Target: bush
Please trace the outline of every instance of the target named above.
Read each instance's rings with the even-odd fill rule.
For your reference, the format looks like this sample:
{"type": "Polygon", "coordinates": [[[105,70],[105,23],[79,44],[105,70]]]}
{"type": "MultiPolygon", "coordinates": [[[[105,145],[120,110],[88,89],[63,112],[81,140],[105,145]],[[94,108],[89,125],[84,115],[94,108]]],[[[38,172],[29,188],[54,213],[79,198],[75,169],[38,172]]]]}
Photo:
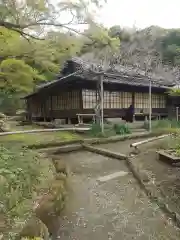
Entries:
{"type": "Polygon", "coordinates": [[[91,126],[91,128],[89,132],[92,137],[106,137],[110,136],[115,135],[115,133],[112,125],[108,124],[104,124],[104,132],[103,134],[101,128],[100,124],[93,123],[91,126]]]}
{"type": "Polygon", "coordinates": [[[116,133],[116,134],[120,135],[129,134],[131,133],[129,126],[125,124],[114,124],[114,129],[116,133]]]}
{"type": "Polygon", "coordinates": [[[102,133],[100,124],[93,123],[91,126],[90,132],[90,136],[91,135],[94,137],[102,137],[102,133]]]}
{"type": "Polygon", "coordinates": [[[113,136],[117,134],[118,135],[130,134],[131,132],[128,126],[129,125],[123,124],[104,124],[104,134],[102,134],[101,127],[99,124],[92,124],[90,131],[90,135],[94,137],[106,137],[113,136]]]}
{"type": "Polygon", "coordinates": [[[43,188],[48,188],[49,180],[54,178],[53,171],[53,165],[47,159],[43,159],[40,155],[24,148],[16,148],[16,149],[11,146],[11,150],[1,146],[0,149],[0,182],[1,202],[0,209],[1,215],[0,220],[5,224],[0,224],[1,228],[1,232],[9,239],[13,239],[13,236],[21,231],[22,223],[31,216],[33,207],[33,199],[35,200],[39,192],[43,188]]]}
{"type": "Polygon", "coordinates": [[[156,132],[167,133],[167,134],[170,133],[176,134],[179,133],[180,127],[180,121],[173,120],[163,119],[164,120],[152,121],[152,130],[156,132]]]}

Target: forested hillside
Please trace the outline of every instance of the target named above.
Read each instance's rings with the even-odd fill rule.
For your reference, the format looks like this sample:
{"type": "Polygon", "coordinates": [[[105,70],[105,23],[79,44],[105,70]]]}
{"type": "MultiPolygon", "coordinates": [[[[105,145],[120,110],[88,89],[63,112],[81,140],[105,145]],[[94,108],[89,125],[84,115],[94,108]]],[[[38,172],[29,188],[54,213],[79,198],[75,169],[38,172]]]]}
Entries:
{"type": "MultiPolygon", "coordinates": [[[[78,4],[73,4],[69,1],[58,4],[59,11],[67,11],[72,14],[73,20],[67,23],[57,22],[55,16],[57,13],[52,5],[45,5],[46,1],[40,0],[35,4],[30,1],[26,1],[22,6],[18,5],[17,1],[10,0],[1,2],[0,9],[1,14],[0,21],[0,85],[1,89],[0,98],[0,111],[5,111],[10,113],[21,107],[20,97],[25,94],[32,91],[38,84],[55,79],[60,70],[64,61],[72,56],[76,55],[80,56],[86,53],[93,53],[97,59],[105,59],[107,63],[114,64],[114,63],[132,67],[141,70],[145,70],[165,76],[171,79],[174,74],[178,77],[178,69],[180,62],[180,29],[164,29],[154,26],[141,30],[131,29],[123,29],[118,25],[108,29],[95,23],[93,17],[89,14],[87,4],[85,10],[83,1],[76,2],[78,4]],[[85,22],[90,27],[85,31],[78,34],[76,29],[71,26],[74,24],[84,24],[85,22]]],[[[98,8],[101,1],[91,1],[98,8]]]]}

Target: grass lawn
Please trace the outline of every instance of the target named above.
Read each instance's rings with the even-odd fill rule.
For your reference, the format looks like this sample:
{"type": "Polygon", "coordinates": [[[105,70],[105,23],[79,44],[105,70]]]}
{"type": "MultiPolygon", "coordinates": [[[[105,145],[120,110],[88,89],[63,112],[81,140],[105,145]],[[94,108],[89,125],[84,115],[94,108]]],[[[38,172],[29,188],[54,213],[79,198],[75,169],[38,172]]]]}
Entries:
{"type": "MultiPolygon", "coordinates": [[[[56,132],[47,132],[23,134],[16,134],[12,135],[0,136],[0,143],[3,144],[3,143],[10,144],[14,144],[31,145],[50,144],[56,143],[64,141],[68,141],[72,140],[81,139],[81,136],[77,134],[72,132],[63,131],[60,131],[56,132]]],[[[43,128],[35,125],[19,126],[16,125],[16,122],[9,122],[9,123],[11,127],[11,131],[17,131],[28,130],[37,129],[41,129],[43,128]]]]}

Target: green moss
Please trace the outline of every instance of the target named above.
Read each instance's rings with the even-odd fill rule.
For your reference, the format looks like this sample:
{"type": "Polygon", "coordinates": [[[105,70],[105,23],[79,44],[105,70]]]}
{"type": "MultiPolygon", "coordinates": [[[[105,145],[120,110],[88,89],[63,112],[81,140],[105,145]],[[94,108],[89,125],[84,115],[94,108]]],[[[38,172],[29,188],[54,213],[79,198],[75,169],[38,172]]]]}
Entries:
{"type": "Polygon", "coordinates": [[[66,132],[46,132],[44,133],[40,132],[42,133],[18,134],[3,136],[1,136],[0,141],[2,143],[18,144],[27,145],[33,145],[48,144],[57,143],[61,141],[66,141],[78,139],[81,139],[80,136],[74,133],[66,132]]]}

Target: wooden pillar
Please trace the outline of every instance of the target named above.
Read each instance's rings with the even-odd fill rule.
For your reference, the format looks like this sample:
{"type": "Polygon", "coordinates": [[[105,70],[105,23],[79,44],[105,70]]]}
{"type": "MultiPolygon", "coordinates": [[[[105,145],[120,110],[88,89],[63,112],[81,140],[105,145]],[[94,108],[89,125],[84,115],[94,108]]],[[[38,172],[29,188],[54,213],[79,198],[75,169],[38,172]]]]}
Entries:
{"type": "Polygon", "coordinates": [[[101,87],[99,79],[98,79],[97,83],[96,94],[96,105],[95,109],[96,119],[96,123],[99,124],[100,124],[101,120],[101,87]]]}
{"type": "Polygon", "coordinates": [[[50,99],[50,113],[51,117],[50,115],[51,121],[53,121],[53,115],[52,117],[53,110],[52,112],[53,108],[53,98],[51,94],[50,99]]]}
{"type": "Polygon", "coordinates": [[[103,84],[104,86],[103,81],[103,77],[104,79],[103,75],[100,75],[100,80],[99,78],[100,83],[101,97],[101,130],[103,134],[104,132],[104,89],[103,84]]]}

